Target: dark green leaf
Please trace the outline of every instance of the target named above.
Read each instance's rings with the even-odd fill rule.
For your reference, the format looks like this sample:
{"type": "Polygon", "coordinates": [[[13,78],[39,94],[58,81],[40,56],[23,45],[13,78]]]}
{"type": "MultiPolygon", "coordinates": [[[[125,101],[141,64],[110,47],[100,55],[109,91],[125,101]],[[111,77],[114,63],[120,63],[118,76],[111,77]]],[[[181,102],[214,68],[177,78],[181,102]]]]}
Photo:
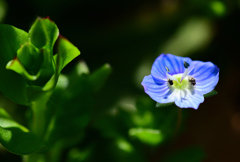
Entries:
{"type": "Polygon", "coordinates": [[[212,90],[212,91],[206,94],[204,94],[204,97],[207,98],[218,94],[218,92],[214,90],[212,90]]]}
{"type": "Polygon", "coordinates": [[[170,102],[172,103],[156,103],[156,107],[158,108],[170,106],[174,104],[174,102],[170,102]]]}
{"type": "Polygon", "coordinates": [[[21,155],[24,155],[32,153],[38,150],[43,147],[43,144],[38,137],[28,131],[28,129],[14,121],[6,111],[2,108],[0,108],[0,143],[8,150],[13,153],[21,155]]]}
{"type": "Polygon", "coordinates": [[[100,90],[100,89],[103,85],[107,79],[111,72],[111,68],[109,64],[106,64],[104,65],[93,73],[91,75],[89,79],[90,82],[92,86],[93,91],[97,91],[100,90]]]}
{"type": "Polygon", "coordinates": [[[32,45],[28,43],[23,45],[22,45],[20,49],[17,52],[17,58],[18,58],[20,62],[23,66],[28,72],[28,73],[33,74],[37,74],[42,64],[43,60],[43,54],[32,45]]]}
{"type": "Polygon", "coordinates": [[[0,127],[0,143],[9,151],[15,154],[21,155],[25,155],[30,154],[38,150],[43,147],[43,145],[41,141],[33,134],[29,132],[25,132],[16,127],[4,128],[0,127]]]}
{"type": "Polygon", "coordinates": [[[28,34],[24,31],[9,25],[1,24],[0,25],[0,46],[1,44],[0,53],[0,88],[1,92],[15,102],[19,104],[22,104],[27,105],[28,101],[27,97],[25,93],[27,85],[21,76],[13,71],[9,70],[6,69],[6,66],[9,61],[13,59],[17,55],[17,51],[20,47],[21,45],[26,43],[28,40],[28,34]]]}

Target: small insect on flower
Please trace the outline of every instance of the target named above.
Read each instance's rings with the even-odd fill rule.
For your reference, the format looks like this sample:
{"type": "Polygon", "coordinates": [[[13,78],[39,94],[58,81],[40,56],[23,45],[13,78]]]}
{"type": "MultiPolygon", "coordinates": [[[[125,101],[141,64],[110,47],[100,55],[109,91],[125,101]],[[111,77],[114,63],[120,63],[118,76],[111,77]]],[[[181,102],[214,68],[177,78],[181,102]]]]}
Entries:
{"type": "Polygon", "coordinates": [[[145,76],[142,82],[145,92],[154,100],[159,103],[168,103],[175,102],[176,105],[181,108],[192,108],[197,109],[201,103],[205,100],[203,95],[210,92],[214,89],[218,82],[219,78],[219,68],[211,62],[193,61],[187,57],[183,57],[175,56],[171,54],[161,54],[155,61],[152,66],[151,75],[145,76]]]}

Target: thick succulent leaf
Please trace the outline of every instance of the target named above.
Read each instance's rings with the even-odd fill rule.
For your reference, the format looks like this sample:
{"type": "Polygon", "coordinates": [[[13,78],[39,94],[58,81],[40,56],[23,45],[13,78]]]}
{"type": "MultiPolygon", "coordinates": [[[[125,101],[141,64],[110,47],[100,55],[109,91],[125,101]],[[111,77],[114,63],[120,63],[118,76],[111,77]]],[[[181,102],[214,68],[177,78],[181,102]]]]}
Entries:
{"type": "Polygon", "coordinates": [[[41,141],[33,134],[29,132],[25,132],[20,129],[16,127],[4,128],[0,127],[0,143],[9,151],[15,154],[21,155],[25,155],[30,154],[38,150],[43,147],[43,145],[41,141]]]}
{"type": "Polygon", "coordinates": [[[50,49],[53,48],[54,44],[57,39],[59,35],[59,31],[57,25],[48,17],[41,19],[43,25],[46,33],[47,35],[47,44],[50,49]]]}
{"type": "Polygon", "coordinates": [[[43,48],[45,46],[52,48],[59,34],[59,31],[55,23],[49,19],[47,18],[43,18],[45,19],[38,18],[34,23],[31,28],[29,32],[29,37],[32,44],[39,49],[43,48]]]}
{"type": "Polygon", "coordinates": [[[43,144],[38,137],[28,131],[28,129],[14,121],[8,113],[2,108],[0,108],[0,143],[9,151],[16,154],[23,155],[29,154],[34,152],[38,150],[43,147],[43,144]]]}
{"type": "Polygon", "coordinates": [[[23,45],[22,45],[20,49],[17,52],[17,57],[20,62],[25,69],[31,74],[37,74],[42,64],[43,60],[43,54],[32,45],[28,43],[23,45]]]}
{"type": "Polygon", "coordinates": [[[93,91],[97,91],[100,90],[101,86],[102,87],[109,76],[111,72],[111,68],[109,64],[106,64],[104,65],[100,68],[90,75],[89,80],[89,81],[92,86],[91,86],[93,90],[93,91]]]}
{"type": "Polygon", "coordinates": [[[25,132],[28,132],[28,129],[14,121],[8,113],[2,108],[0,108],[0,127],[5,128],[17,127],[18,128],[25,132]]]}
{"type": "Polygon", "coordinates": [[[204,94],[204,96],[205,98],[213,96],[218,94],[218,92],[214,90],[212,90],[212,91],[206,94],[204,94]]]}
{"type": "Polygon", "coordinates": [[[19,61],[18,58],[16,58],[8,62],[7,67],[6,65],[6,69],[12,70],[24,77],[25,79],[33,81],[37,79],[37,76],[33,75],[30,75],[25,69],[19,61]]]}
{"type": "Polygon", "coordinates": [[[43,87],[50,79],[55,73],[55,69],[54,71],[56,65],[57,64],[53,63],[53,57],[51,53],[51,50],[44,48],[40,50],[40,51],[43,56],[43,61],[40,69],[37,75],[38,75],[39,78],[33,83],[33,85],[43,87]]]}
{"type": "Polygon", "coordinates": [[[58,72],[60,75],[61,70],[70,62],[75,58],[80,55],[80,52],[77,47],[76,47],[70,42],[65,38],[61,36],[60,35],[58,42],[58,54],[56,55],[54,57],[55,62],[58,63],[59,60],[59,66],[58,72]],[[58,61],[57,58],[59,54],[59,59],[58,61]]]}
{"type": "Polygon", "coordinates": [[[40,18],[38,18],[34,23],[31,28],[29,32],[29,34],[30,40],[33,45],[39,49],[40,49],[46,45],[47,43],[47,36],[44,29],[42,22],[40,18]]]}
{"type": "Polygon", "coordinates": [[[25,92],[26,90],[27,85],[23,79],[20,75],[10,70],[7,70],[6,67],[7,63],[11,60],[17,55],[17,51],[20,47],[21,45],[26,43],[28,40],[28,35],[29,34],[24,31],[9,25],[4,24],[0,24],[0,46],[1,44],[0,53],[0,89],[2,93],[15,102],[19,104],[29,105],[28,104],[28,100],[25,92]]]}

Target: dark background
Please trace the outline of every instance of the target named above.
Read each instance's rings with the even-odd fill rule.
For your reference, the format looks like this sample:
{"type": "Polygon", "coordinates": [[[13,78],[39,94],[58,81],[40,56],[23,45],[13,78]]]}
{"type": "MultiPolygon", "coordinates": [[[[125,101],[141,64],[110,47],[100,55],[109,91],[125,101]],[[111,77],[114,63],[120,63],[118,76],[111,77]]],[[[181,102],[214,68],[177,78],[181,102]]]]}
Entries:
{"type": "MultiPolygon", "coordinates": [[[[58,26],[60,33],[78,47],[82,54],[62,71],[67,74],[72,68],[74,64],[80,60],[84,60],[87,64],[91,72],[105,63],[109,63],[113,70],[111,75],[97,99],[97,103],[102,107],[107,109],[123,98],[145,95],[143,89],[140,84],[144,76],[150,74],[151,65],[156,57],[162,53],[171,53],[177,55],[190,57],[194,60],[210,61],[217,65],[220,69],[220,76],[219,83],[216,88],[219,94],[213,97],[206,99],[197,111],[189,109],[190,114],[185,127],[185,131],[167,147],[170,150],[191,146],[201,146],[206,153],[206,157],[205,161],[239,161],[240,157],[239,151],[240,141],[240,116],[239,97],[240,84],[238,83],[240,78],[239,64],[240,22],[240,1],[230,0],[220,1],[198,0],[151,0],[147,1],[139,0],[117,0],[113,1],[107,0],[100,1],[94,0],[70,0],[66,1],[62,0],[18,0],[4,1],[0,0],[0,6],[6,9],[5,16],[1,21],[19,28],[28,31],[33,22],[38,16],[43,17],[49,16],[58,26]]],[[[4,149],[0,148],[0,158],[6,161],[10,159],[14,160],[21,159],[17,156],[6,152],[4,149]]],[[[158,161],[159,157],[161,153],[149,156],[150,161],[158,161]]],[[[20,113],[22,110],[13,110],[20,113]]],[[[163,148],[159,148],[160,153],[163,148]]]]}

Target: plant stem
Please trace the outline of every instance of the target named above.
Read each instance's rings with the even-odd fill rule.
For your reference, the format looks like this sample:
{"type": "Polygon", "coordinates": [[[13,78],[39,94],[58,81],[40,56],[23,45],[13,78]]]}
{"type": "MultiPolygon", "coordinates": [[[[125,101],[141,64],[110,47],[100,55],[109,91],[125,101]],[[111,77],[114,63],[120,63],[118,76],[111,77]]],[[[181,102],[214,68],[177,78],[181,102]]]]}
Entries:
{"type": "Polygon", "coordinates": [[[34,102],[33,101],[31,108],[32,106],[33,115],[32,128],[32,132],[34,133],[41,138],[42,138],[44,133],[45,127],[45,105],[47,104],[43,103],[42,103],[38,101],[34,102]]]}
{"type": "MultiPolygon", "coordinates": [[[[31,126],[31,131],[35,134],[42,140],[44,140],[45,131],[46,127],[46,105],[49,99],[52,94],[52,91],[49,91],[38,97],[36,100],[32,101],[31,106],[32,111],[33,115],[31,126]]],[[[42,162],[46,161],[46,158],[44,154],[42,154],[32,153],[32,154],[25,156],[24,157],[23,161],[26,162],[42,162]]]]}
{"type": "Polygon", "coordinates": [[[36,135],[42,139],[45,133],[46,119],[46,105],[49,99],[52,94],[52,91],[48,92],[44,93],[46,94],[39,96],[34,102],[33,100],[31,106],[33,114],[33,118],[32,122],[31,131],[36,134],[36,135]]]}

